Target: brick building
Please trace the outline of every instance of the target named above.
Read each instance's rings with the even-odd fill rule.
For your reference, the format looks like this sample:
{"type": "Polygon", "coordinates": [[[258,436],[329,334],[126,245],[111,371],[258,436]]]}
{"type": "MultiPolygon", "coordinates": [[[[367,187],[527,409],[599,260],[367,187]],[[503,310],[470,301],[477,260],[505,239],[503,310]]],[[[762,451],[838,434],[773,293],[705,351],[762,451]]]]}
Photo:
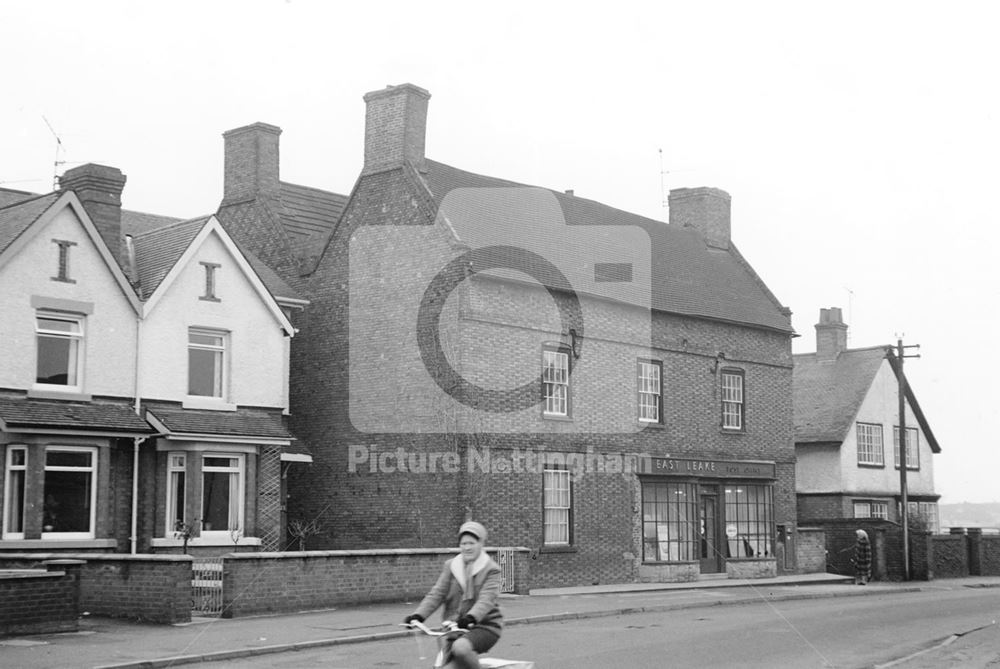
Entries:
{"type": "Polygon", "coordinates": [[[790,313],[770,292],[730,240],[730,196],[714,187],[671,191],[669,225],[583,198],[464,171],[424,156],[428,92],[407,84],[368,93],[363,170],[348,197],[279,181],[278,127],[259,123],[225,133],[226,189],[217,216],[232,236],[307,295],[311,306],[295,317],[291,395],[294,432],[309,446],[315,462],[291,474],[289,513],[322,526],[311,548],[452,546],[459,522],[471,516],[490,528],[489,544],[532,548],[532,583],[538,586],[698,578],[698,574],[761,575],[794,569],[795,473],[791,410],[792,370],[790,313]]]}

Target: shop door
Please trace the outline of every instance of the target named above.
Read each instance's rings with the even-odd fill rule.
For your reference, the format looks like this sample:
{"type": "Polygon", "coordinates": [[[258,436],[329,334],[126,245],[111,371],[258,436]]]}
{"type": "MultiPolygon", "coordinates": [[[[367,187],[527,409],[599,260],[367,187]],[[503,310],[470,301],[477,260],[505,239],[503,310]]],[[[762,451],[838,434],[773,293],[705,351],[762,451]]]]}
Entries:
{"type": "Polygon", "coordinates": [[[719,533],[719,526],[717,514],[717,492],[706,492],[703,487],[700,497],[699,511],[701,520],[700,525],[701,532],[700,543],[700,572],[705,573],[717,573],[721,571],[721,563],[719,533]]]}

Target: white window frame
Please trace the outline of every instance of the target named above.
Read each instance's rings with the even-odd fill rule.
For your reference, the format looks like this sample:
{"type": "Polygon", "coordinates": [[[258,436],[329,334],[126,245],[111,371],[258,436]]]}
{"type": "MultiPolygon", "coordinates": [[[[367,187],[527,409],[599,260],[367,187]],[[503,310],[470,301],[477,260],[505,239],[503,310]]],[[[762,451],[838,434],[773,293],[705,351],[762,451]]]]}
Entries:
{"type": "Polygon", "coordinates": [[[638,396],[638,421],[648,423],[662,423],[662,365],[659,361],[639,360],[637,372],[638,396]]]}
{"type": "Polygon", "coordinates": [[[8,445],[5,459],[4,492],[3,538],[11,540],[24,539],[24,528],[26,521],[26,499],[27,479],[28,451],[27,446],[13,445],[8,445]],[[13,484],[14,472],[20,472],[21,484],[20,489],[21,499],[19,504],[15,504],[11,493],[16,489],[13,484]],[[19,525],[21,529],[18,533],[9,530],[12,524],[14,509],[20,509],[19,525]],[[14,453],[21,453],[23,464],[14,464],[14,453]]]}
{"type": "Polygon", "coordinates": [[[542,372],[544,407],[544,415],[549,416],[568,417],[570,409],[570,365],[568,352],[556,349],[543,349],[543,368],[542,372]]]}
{"type": "MultiPolygon", "coordinates": [[[[907,436],[906,440],[907,444],[906,452],[907,454],[907,470],[920,470],[919,453],[919,432],[918,428],[906,427],[907,436]]],[[[894,447],[894,462],[896,470],[900,468],[900,430],[898,425],[893,427],[894,447]]]]}
{"type": "Polygon", "coordinates": [[[856,426],[857,458],[859,465],[884,467],[884,451],[883,428],[882,424],[857,421],[856,426]]]}
{"type": "Polygon", "coordinates": [[[223,452],[202,452],[201,457],[200,468],[201,490],[199,504],[201,524],[200,533],[201,537],[232,537],[235,530],[241,538],[245,533],[246,458],[243,453],[223,452]],[[221,530],[205,528],[205,473],[229,473],[231,479],[230,490],[228,527],[221,530]],[[207,465],[206,461],[210,458],[222,458],[236,461],[236,466],[223,466],[207,465]],[[233,479],[236,483],[234,492],[233,479]]]}
{"type": "Polygon", "coordinates": [[[166,518],[165,536],[169,537],[179,530],[176,526],[176,521],[178,514],[182,521],[188,523],[186,511],[186,498],[190,487],[186,475],[187,453],[172,451],[167,453],[166,518]],[[178,482],[182,482],[182,494],[178,495],[178,482]]]}
{"type": "Polygon", "coordinates": [[[34,387],[38,389],[81,392],[83,387],[85,340],[85,315],[51,310],[36,310],[35,315],[35,335],[36,351],[34,387]],[[69,358],[67,366],[67,384],[47,383],[38,380],[41,350],[40,342],[42,338],[57,340],[64,340],[69,342],[69,358]],[[41,319],[70,323],[76,326],[76,330],[64,331],[44,328],[41,323],[41,319]]]}
{"type": "Polygon", "coordinates": [[[211,401],[224,401],[228,395],[228,352],[230,348],[230,332],[208,328],[193,327],[188,329],[188,360],[187,397],[194,400],[211,401]],[[213,391],[212,395],[192,394],[191,381],[191,354],[195,351],[208,351],[214,354],[216,367],[213,391]],[[218,339],[219,344],[212,344],[192,341],[192,337],[209,337],[218,339]]]}
{"type": "MultiPolygon", "coordinates": [[[[46,479],[49,471],[57,471],[88,472],[90,476],[90,505],[89,532],[45,532],[44,527],[40,538],[52,540],[67,540],[90,539],[95,538],[97,510],[98,464],[99,453],[97,447],[65,446],[47,446],[44,451],[43,458],[44,475],[46,479]],[[51,467],[48,463],[48,454],[55,452],[85,452],[91,455],[90,466],[82,467],[55,465],[51,467]]],[[[43,478],[43,496],[44,494],[45,482],[43,478]]]]}
{"type": "Polygon", "coordinates": [[[727,370],[723,369],[721,373],[722,413],[722,430],[743,431],[745,424],[745,374],[740,370],[727,370]]]}
{"type": "Polygon", "coordinates": [[[557,467],[546,467],[543,471],[543,544],[547,546],[567,546],[571,544],[572,535],[571,531],[572,513],[572,487],[569,469],[557,467]]]}
{"type": "Polygon", "coordinates": [[[888,502],[884,501],[868,500],[856,500],[853,504],[855,518],[871,518],[888,520],[888,502]]]}

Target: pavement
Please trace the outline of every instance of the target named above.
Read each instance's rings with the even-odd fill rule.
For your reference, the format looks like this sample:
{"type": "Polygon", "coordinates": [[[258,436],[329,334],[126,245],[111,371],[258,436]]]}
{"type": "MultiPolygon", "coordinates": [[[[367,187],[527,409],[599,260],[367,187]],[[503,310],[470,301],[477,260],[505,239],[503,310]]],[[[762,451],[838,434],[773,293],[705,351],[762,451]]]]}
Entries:
{"type": "MultiPolygon", "coordinates": [[[[23,669],[43,668],[150,669],[303,649],[400,637],[409,634],[398,625],[406,614],[411,613],[417,602],[401,602],[232,619],[198,618],[189,623],[170,625],[143,624],[119,619],[82,615],[78,632],[0,638],[0,667],[23,669]]],[[[740,605],[811,598],[868,596],[896,592],[1000,586],[1000,576],[901,582],[876,582],[856,587],[852,579],[830,574],[807,574],[755,580],[715,579],[686,583],[620,584],[567,588],[537,589],[525,596],[503,595],[501,605],[507,627],[567,620],[722,605],[740,605]]]]}

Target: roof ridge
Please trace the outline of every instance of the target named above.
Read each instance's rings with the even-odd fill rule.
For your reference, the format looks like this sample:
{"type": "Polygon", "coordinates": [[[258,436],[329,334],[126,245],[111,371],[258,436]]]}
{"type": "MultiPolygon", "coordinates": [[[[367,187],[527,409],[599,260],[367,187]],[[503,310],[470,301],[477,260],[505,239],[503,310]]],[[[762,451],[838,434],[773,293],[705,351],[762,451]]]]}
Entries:
{"type": "MultiPolygon", "coordinates": [[[[166,231],[180,227],[186,224],[192,224],[199,221],[206,221],[215,214],[208,214],[188,219],[176,220],[166,225],[133,235],[132,238],[136,239],[158,233],[162,233],[166,231]]],[[[138,213],[145,213],[143,212],[135,212],[138,213]]]]}
{"type": "Polygon", "coordinates": [[[62,193],[61,191],[50,191],[52,192],[37,195],[2,206],[0,206],[0,211],[24,205],[49,196],[54,196],[58,199],[62,193]]]}
{"type": "Polygon", "coordinates": [[[299,184],[279,180],[279,185],[291,186],[296,188],[300,188],[315,191],[326,194],[344,198],[349,196],[330,190],[326,190],[318,187],[299,184]]]}

